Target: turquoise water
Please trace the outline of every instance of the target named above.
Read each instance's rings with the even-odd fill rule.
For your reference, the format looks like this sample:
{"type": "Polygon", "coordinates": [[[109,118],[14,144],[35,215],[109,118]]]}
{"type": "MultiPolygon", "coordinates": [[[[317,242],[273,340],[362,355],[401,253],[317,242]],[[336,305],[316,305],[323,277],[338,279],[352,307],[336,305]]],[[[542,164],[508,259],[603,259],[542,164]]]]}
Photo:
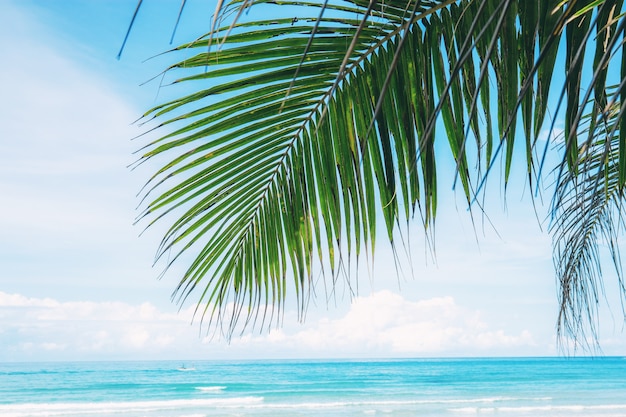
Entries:
{"type": "Polygon", "coordinates": [[[133,417],[289,416],[507,416],[515,417],[538,416],[626,416],[626,362],[625,358],[525,359],[449,359],[358,361],[286,361],[198,362],[183,364],[175,362],[88,362],[66,363],[0,363],[0,417],[58,416],[133,417]]]}

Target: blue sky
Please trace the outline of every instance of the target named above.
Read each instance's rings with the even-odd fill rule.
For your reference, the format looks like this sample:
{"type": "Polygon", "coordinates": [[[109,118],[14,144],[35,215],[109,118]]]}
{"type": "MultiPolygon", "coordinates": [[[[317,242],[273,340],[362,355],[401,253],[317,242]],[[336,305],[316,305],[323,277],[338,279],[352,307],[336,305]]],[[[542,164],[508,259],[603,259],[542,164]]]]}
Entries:
{"type": "MultiPolygon", "coordinates": [[[[398,278],[390,249],[380,240],[372,273],[362,273],[356,298],[340,286],[336,299],[326,303],[322,292],[309,309],[305,323],[299,323],[294,304],[287,304],[283,326],[268,333],[248,333],[227,343],[218,337],[207,337],[197,322],[191,324],[192,305],[176,306],[169,301],[181,265],[158,281],[159,269],[151,266],[163,226],[139,236],[143,226],[133,226],[139,190],[154,167],[127,168],[141,142],[130,140],[143,131],[132,122],[167,93],[156,82],[140,85],[155,76],[168,64],[167,57],[145,60],[167,49],[179,3],[146,0],[121,61],[115,60],[135,5],[135,0],[94,1],[78,0],[53,2],[0,0],[0,53],[4,60],[0,68],[0,271],[0,361],[144,359],[205,359],[321,357],[370,357],[554,355],[557,300],[549,234],[541,230],[523,182],[511,185],[505,209],[496,186],[491,189],[494,199],[487,209],[497,233],[487,226],[476,235],[461,197],[452,192],[452,182],[442,181],[436,240],[436,263],[426,252],[420,223],[412,225],[412,272],[398,278]]],[[[612,311],[602,306],[600,340],[605,354],[626,355],[626,339],[615,281],[607,264],[607,292],[612,311]]],[[[191,1],[174,43],[196,38],[210,19],[213,2],[191,1]]],[[[546,207],[539,207],[541,219],[546,207]]]]}

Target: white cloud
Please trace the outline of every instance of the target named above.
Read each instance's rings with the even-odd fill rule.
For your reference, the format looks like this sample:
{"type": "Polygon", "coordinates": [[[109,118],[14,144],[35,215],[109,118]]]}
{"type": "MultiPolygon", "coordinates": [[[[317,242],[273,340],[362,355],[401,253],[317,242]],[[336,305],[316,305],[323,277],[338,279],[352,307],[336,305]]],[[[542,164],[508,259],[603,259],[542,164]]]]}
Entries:
{"type": "Polygon", "coordinates": [[[18,294],[8,294],[0,291],[0,307],[6,308],[9,307],[55,307],[59,304],[57,301],[50,298],[46,298],[42,299],[25,297],[25,296],[18,294]]]}
{"type": "Polygon", "coordinates": [[[276,330],[265,336],[249,336],[232,341],[234,345],[270,345],[277,349],[293,348],[323,356],[415,356],[489,354],[505,354],[512,349],[536,348],[537,343],[528,329],[516,335],[510,334],[501,329],[491,329],[481,318],[480,312],[460,307],[452,297],[441,297],[418,301],[409,301],[400,295],[384,290],[362,297],[357,297],[346,315],[336,319],[323,318],[299,331],[276,330]]]}
{"type": "Polygon", "coordinates": [[[171,355],[186,344],[190,347],[201,344],[196,330],[190,328],[192,309],[183,310],[179,313],[159,311],[154,305],[147,303],[135,305],[119,302],[93,302],[89,301],[63,302],[49,298],[36,298],[0,292],[0,361],[29,358],[38,358],[38,360],[110,357],[141,357],[141,355],[171,355]]]}
{"type": "Polygon", "coordinates": [[[417,301],[409,301],[400,295],[387,291],[382,291],[366,296],[356,298],[348,312],[338,319],[324,318],[296,327],[295,315],[287,314],[284,328],[260,335],[249,333],[241,337],[235,337],[230,346],[219,338],[200,338],[201,330],[198,323],[191,325],[193,306],[178,313],[162,311],[150,303],[132,304],[117,302],[63,302],[49,298],[35,298],[0,292],[0,360],[39,360],[121,358],[163,358],[184,357],[213,358],[218,352],[221,357],[336,357],[365,356],[376,357],[493,354],[508,349],[525,348],[536,344],[529,331],[514,335],[500,329],[491,329],[481,318],[479,312],[467,310],[448,297],[417,301]]]}
{"type": "MultiPolygon", "coordinates": [[[[0,361],[37,360],[168,359],[324,358],[486,356],[557,355],[553,337],[534,334],[531,329],[512,330],[495,326],[481,311],[460,305],[451,296],[412,301],[399,294],[385,290],[355,298],[348,311],[334,318],[326,316],[299,324],[295,312],[286,312],[282,328],[265,333],[248,332],[241,336],[236,335],[228,345],[218,333],[207,335],[197,320],[192,325],[193,305],[176,313],[174,306],[168,311],[149,303],[132,304],[119,302],[64,302],[49,298],[37,298],[0,292],[0,361]]],[[[623,351],[626,346],[622,336],[601,339],[606,354],[616,354],[623,351]]]]}

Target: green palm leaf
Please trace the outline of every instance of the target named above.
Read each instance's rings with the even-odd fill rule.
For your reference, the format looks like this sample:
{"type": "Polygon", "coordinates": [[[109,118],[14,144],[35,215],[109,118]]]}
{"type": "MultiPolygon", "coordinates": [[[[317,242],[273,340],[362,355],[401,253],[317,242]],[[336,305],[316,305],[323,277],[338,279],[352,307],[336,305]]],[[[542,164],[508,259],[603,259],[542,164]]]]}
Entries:
{"type": "MultiPolygon", "coordinates": [[[[563,68],[567,75],[558,103],[566,109],[566,137],[560,173],[564,184],[582,168],[578,156],[581,144],[592,150],[607,135],[601,123],[590,123],[587,138],[579,138],[581,115],[592,109],[591,121],[604,114],[606,83],[617,81],[608,75],[611,66],[626,71],[620,48],[624,33],[622,2],[475,0],[365,2],[361,0],[314,2],[256,0],[245,21],[241,11],[252,3],[235,1],[218,9],[217,21],[231,12],[237,17],[228,24],[170,52],[182,57],[166,72],[181,75],[175,82],[193,92],[149,110],[144,118],[157,118],[166,134],[143,148],[142,161],[162,155],[169,159],[153,176],[147,188],[145,213],[153,222],[174,216],[159,249],[159,257],[174,251],[172,263],[190,251],[193,258],[175,293],[180,302],[196,291],[201,315],[210,314],[230,335],[238,323],[269,322],[276,317],[292,284],[302,309],[310,296],[316,269],[321,268],[335,281],[345,264],[373,251],[381,217],[392,245],[399,222],[419,215],[427,228],[434,221],[437,205],[437,158],[447,149],[456,162],[456,174],[469,205],[485,188],[485,180],[497,158],[502,158],[504,183],[508,183],[514,158],[518,118],[525,141],[525,161],[530,184],[542,175],[544,152],[537,148],[546,113],[560,45],[564,41],[567,52],[563,68]],[[255,20],[255,10],[262,10],[274,17],[255,20]],[[586,57],[587,47],[595,54],[592,65],[586,57]],[[579,105],[591,101],[600,107],[579,105]],[[583,76],[591,67],[592,77],[583,76]]],[[[626,129],[619,129],[618,159],[620,188],[626,180],[626,129]]],[[[577,200],[561,197],[558,210],[577,200]]],[[[621,100],[626,90],[622,85],[614,96],[621,100]]]]}

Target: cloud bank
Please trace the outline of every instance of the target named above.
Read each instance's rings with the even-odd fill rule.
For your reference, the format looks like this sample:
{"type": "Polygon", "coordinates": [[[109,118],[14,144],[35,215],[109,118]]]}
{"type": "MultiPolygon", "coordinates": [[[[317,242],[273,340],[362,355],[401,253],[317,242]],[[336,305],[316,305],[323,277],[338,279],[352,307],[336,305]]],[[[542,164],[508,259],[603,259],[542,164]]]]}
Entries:
{"type": "Polygon", "coordinates": [[[481,318],[480,312],[470,310],[458,305],[452,297],[440,297],[416,301],[409,301],[399,294],[385,290],[356,298],[347,314],[337,319],[323,318],[301,330],[285,329],[276,330],[265,336],[249,336],[233,341],[234,345],[247,344],[266,344],[283,348],[287,347],[322,356],[366,356],[373,357],[473,355],[505,354],[521,348],[535,347],[537,344],[527,329],[516,335],[508,334],[504,329],[491,329],[481,318]]]}
{"type": "Polygon", "coordinates": [[[341,357],[387,357],[496,355],[537,346],[529,330],[513,335],[502,329],[493,329],[481,319],[480,313],[459,306],[451,296],[410,302],[402,296],[385,290],[356,298],[345,315],[334,319],[328,317],[298,325],[292,312],[286,314],[284,327],[262,334],[246,334],[240,337],[234,337],[229,346],[223,339],[203,336],[199,323],[192,324],[193,306],[180,311],[162,311],[150,303],[132,304],[120,302],[100,302],[82,301],[62,302],[52,298],[36,298],[0,292],[0,361],[24,360],[117,359],[184,359],[341,357]]]}

